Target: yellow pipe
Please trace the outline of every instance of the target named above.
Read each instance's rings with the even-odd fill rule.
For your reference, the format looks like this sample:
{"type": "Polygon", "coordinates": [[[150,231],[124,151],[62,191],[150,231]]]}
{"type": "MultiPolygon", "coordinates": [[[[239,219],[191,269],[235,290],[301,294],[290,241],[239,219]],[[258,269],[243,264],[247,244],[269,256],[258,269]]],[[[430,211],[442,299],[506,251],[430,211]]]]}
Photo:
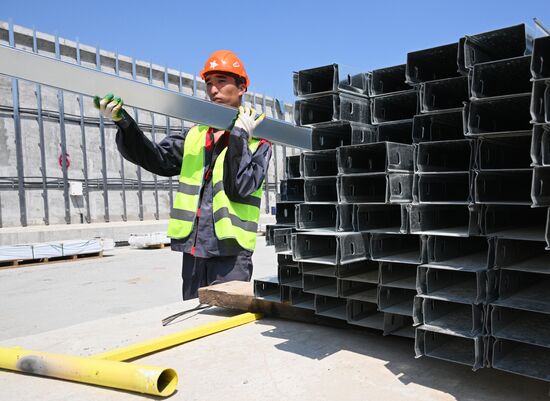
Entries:
{"type": "Polygon", "coordinates": [[[41,376],[50,377],[130,391],[159,396],[170,396],[175,390],[178,381],[177,374],[173,369],[169,369],[137,364],[62,355],[26,350],[19,348],[0,348],[0,368],[15,371],[41,376]]]}
{"type": "Polygon", "coordinates": [[[126,347],[116,349],[91,356],[90,358],[114,361],[125,361],[137,358],[203,337],[260,319],[264,316],[258,313],[245,313],[239,315],[203,325],[198,327],[185,330],[181,332],[168,335],[136,344],[126,347]]]}

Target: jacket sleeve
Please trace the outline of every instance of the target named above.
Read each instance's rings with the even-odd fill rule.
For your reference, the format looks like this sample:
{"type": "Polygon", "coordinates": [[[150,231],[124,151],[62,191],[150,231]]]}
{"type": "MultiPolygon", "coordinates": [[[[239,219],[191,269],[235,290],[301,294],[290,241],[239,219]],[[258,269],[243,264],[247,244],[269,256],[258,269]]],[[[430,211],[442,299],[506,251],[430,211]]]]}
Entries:
{"type": "Polygon", "coordinates": [[[234,126],[229,136],[229,142],[224,164],[224,189],[228,197],[232,200],[238,202],[242,199],[250,195],[258,189],[263,182],[266,174],[271,156],[271,144],[268,142],[262,142],[253,154],[248,147],[248,133],[244,130],[234,126]]]}
{"type": "Polygon", "coordinates": [[[133,163],[142,167],[149,172],[162,176],[174,176],[180,173],[183,156],[183,148],[185,136],[187,132],[172,134],[165,137],[158,143],[153,142],[145,136],[134,119],[130,117],[126,111],[124,111],[124,118],[120,121],[116,123],[118,130],[116,136],[116,142],[118,149],[124,158],[133,163]]]}

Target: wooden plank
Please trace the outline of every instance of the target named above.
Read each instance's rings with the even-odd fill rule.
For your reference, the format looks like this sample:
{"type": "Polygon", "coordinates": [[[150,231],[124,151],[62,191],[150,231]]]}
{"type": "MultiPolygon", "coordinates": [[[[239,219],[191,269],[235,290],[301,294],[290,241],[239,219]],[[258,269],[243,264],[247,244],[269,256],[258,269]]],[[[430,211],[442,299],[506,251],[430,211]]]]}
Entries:
{"type": "Polygon", "coordinates": [[[333,326],[347,326],[347,322],[339,320],[316,315],[313,310],[298,308],[286,303],[282,303],[254,298],[253,283],[249,282],[236,281],[232,281],[198,289],[200,303],[215,306],[242,311],[256,313],[262,313],[267,316],[272,316],[292,320],[311,323],[327,324],[333,326]]]}

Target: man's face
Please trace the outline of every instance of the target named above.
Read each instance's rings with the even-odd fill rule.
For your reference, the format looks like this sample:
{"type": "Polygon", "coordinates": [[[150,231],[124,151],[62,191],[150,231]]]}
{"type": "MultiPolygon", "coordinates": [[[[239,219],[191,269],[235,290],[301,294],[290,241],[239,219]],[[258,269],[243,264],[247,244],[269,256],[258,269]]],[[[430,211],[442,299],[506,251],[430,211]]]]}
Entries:
{"type": "Polygon", "coordinates": [[[214,72],[207,75],[205,80],[206,84],[206,90],[209,97],[212,102],[226,105],[234,107],[239,107],[241,103],[241,97],[247,89],[244,84],[237,85],[235,77],[221,73],[214,72]]]}

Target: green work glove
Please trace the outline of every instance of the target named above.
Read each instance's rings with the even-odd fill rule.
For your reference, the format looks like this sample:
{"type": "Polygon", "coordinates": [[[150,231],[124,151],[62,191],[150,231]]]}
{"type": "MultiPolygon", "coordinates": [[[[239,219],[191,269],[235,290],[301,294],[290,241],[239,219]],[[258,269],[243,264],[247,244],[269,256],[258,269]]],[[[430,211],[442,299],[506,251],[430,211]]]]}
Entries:
{"type": "Polygon", "coordinates": [[[93,100],[94,107],[99,110],[101,115],[112,120],[112,121],[117,122],[123,119],[123,115],[122,111],[123,101],[119,96],[115,96],[111,93],[106,94],[101,100],[99,96],[95,96],[93,100]]]}
{"type": "Polygon", "coordinates": [[[253,133],[255,128],[263,121],[266,116],[264,112],[260,116],[256,117],[256,112],[253,108],[240,106],[238,115],[236,120],[234,126],[242,129],[246,131],[249,135],[249,139],[253,137],[253,133]]]}

